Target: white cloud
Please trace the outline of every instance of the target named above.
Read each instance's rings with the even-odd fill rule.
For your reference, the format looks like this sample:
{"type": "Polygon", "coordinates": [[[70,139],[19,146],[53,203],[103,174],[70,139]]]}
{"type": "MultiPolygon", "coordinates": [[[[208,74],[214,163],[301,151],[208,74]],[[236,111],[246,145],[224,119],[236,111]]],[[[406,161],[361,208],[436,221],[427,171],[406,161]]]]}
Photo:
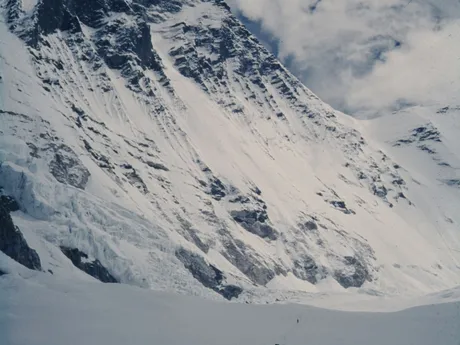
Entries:
{"type": "Polygon", "coordinates": [[[290,68],[314,91],[322,98],[338,108],[354,113],[365,108],[371,111],[377,111],[393,106],[402,100],[418,104],[454,102],[459,99],[460,71],[460,40],[458,24],[460,20],[460,2],[456,0],[266,0],[230,0],[231,4],[249,18],[261,22],[263,28],[279,40],[279,56],[282,60],[291,59],[290,68]]]}
{"type": "Polygon", "coordinates": [[[382,109],[393,105],[400,100],[406,103],[425,104],[458,105],[460,97],[460,23],[452,23],[437,31],[423,30],[412,32],[407,36],[406,47],[389,53],[385,63],[378,63],[371,73],[362,78],[351,78],[350,90],[346,96],[349,106],[354,109],[382,109]]]}

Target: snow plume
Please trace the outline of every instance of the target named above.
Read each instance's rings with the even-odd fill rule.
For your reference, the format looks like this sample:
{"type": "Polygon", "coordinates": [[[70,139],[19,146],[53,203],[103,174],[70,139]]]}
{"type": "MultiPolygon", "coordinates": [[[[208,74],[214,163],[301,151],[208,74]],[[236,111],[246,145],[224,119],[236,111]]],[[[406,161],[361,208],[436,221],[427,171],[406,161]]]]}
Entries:
{"type": "Polygon", "coordinates": [[[458,94],[458,64],[459,48],[455,43],[459,38],[460,5],[458,1],[448,0],[437,1],[427,0],[307,0],[260,0],[254,1],[230,0],[233,8],[251,21],[259,23],[264,35],[272,35],[279,56],[303,82],[327,102],[340,109],[353,114],[364,110],[375,112],[411,104],[426,104],[455,102],[458,94]]]}

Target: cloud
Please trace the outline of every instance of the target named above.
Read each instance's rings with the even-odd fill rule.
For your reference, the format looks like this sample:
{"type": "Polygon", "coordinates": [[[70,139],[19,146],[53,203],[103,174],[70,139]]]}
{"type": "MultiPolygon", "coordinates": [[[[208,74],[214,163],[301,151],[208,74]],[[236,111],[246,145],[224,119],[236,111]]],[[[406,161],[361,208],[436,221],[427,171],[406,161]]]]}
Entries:
{"type": "Polygon", "coordinates": [[[390,52],[384,62],[378,62],[370,73],[360,78],[342,78],[350,80],[350,89],[346,96],[349,107],[356,110],[367,111],[397,106],[398,103],[411,104],[440,105],[459,104],[460,98],[460,23],[453,22],[437,31],[429,30],[419,30],[409,33],[404,48],[390,52]]]}
{"type": "Polygon", "coordinates": [[[459,42],[460,4],[458,0],[271,0],[230,0],[230,4],[252,21],[259,22],[263,31],[271,35],[279,43],[276,50],[280,59],[309,87],[327,102],[340,109],[350,113],[362,111],[375,112],[394,107],[402,103],[427,104],[453,102],[459,98],[460,45],[454,42],[459,42]]]}

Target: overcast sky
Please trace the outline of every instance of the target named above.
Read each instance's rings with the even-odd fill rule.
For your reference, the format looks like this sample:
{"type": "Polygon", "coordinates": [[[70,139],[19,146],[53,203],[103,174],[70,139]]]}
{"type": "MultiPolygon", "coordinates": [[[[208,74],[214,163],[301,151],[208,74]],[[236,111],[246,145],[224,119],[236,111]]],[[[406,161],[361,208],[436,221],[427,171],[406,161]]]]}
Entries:
{"type": "Polygon", "coordinates": [[[228,0],[232,7],[254,22],[263,30],[263,38],[271,37],[271,45],[277,42],[275,47],[280,59],[310,88],[323,99],[337,108],[350,113],[366,112],[373,113],[412,104],[438,104],[442,106],[450,104],[460,105],[460,0],[270,0],[228,0]]]}

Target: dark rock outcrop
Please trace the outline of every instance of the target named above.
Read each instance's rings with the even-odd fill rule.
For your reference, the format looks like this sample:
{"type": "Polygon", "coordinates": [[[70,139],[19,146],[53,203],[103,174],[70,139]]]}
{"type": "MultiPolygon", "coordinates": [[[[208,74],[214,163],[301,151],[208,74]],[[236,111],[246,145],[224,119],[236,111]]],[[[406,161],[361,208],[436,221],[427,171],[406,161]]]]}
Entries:
{"type": "MultiPolygon", "coordinates": [[[[71,45],[78,44],[78,48],[82,53],[79,58],[92,62],[96,69],[102,65],[102,60],[109,68],[120,70],[121,74],[127,79],[127,83],[131,90],[141,92],[145,89],[149,96],[153,96],[153,89],[149,84],[149,79],[144,77],[143,70],[149,69],[157,73],[164,87],[169,85],[169,81],[164,73],[161,59],[153,48],[149,24],[147,20],[146,7],[153,6],[174,10],[174,5],[168,3],[169,1],[149,1],[139,0],[128,3],[124,0],[40,0],[32,16],[25,16],[21,9],[21,3],[17,0],[10,0],[8,5],[8,22],[12,31],[16,32],[27,44],[35,48],[48,44],[46,37],[58,31],[72,33],[66,43],[71,45]],[[82,24],[94,29],[94,37],[83,37],[82,24]],[[113,17],[113,13],[124,13],[128,16],[113,17]],[[87,45],[85,39],[92,40],[91,45],[87,45]],[[16,30],[21,25],[27,29],[16,30]]],[[[38,61],[42,59],[38,54],[37,56],[38,61]]],[[[151,16],[148,20],[155,20],[151,16]]]]}
{"type": "Polygon", "coordinates": [[[412,136],[418,139],[418,141],[430,141],[441,142],[440,135],[440,133],[433,125],[429,124],[425,125],[427,126],[422,126],[414,129],[412,132],[412,136]]]}
{"type": "Polygon", "coordinates": [[[113,167],[108,157],[98,152],[94,149],[93,148],[87,140],[83,140],[84,147],[87,151],[92,157],[95,160],[99,167],[111,170],[113,167]]]}
{"type": "Polygon", "coordinates": [[[325,270],[321,267],[317,265],[313,258],[309,256],[305,255],[300,259],[295,261],[294,264],[293,274],[298,278],[309,282],[312,284],[317,284],[318,280],[322,279],[326,277],[325,270]]]}
{"type": "Polygon", "coordinates": [[[377,185],[373,184],[372,186],[372,190],[374,194],[375,195],[383,199],[386,199],[388,192],[387,188],[383,185],[377,185]]]}
{"type": "Polygon", "coordinates": [[[49,147],[55,151],[54,157],[49,166],[50,172],[56,179],[59,183],[67,184],[83,190],[85,188],[90,176],[89,172],[71,148],[63,144],[58,146],[52,145],[49,147]]]}
{"type": "Polygon", "coordinates": [[[18,227],[15,226],[7,208],[11,204],[7,203],[5,207],[4,204],[0,202],[0,251],[26,267],[33,270],[42,270],[40,259],[36,251],[28,246],[27,242],[18,227]]]}
{"type": "Polygon", "coordinates": [[[229,239],[224,242],[225,250],[220,253],[244,274],[254,283],[262,286],[266,284],[275,277],[275,272],[258,259],[242,241],[229,239]]]}
{"type": "Polygon", "coordinates": [[[224,276],[222,272],[214,266],[206,263],[206,262],[202,257],[183,248],[181,248],[176,251],[176,256],[192,274],[194,278],[201,282],[204,286],[213,290],[229,300],[236,298],[242,293],[243,289],[234,285],[223,285],[224,276]]]}
{"type": "Polygon", "coordinates": [[[129,12],[129,7],[124,0],[64,0],[41,0],[37,7],[34,34],[30,36],[30,44],[37,44],[40,34],[45,35],[51,34],[58,30],[76,32],[81,31],[80,21],[90,27],[97,28],[103,24],[103,18],[110,12],[120,12],[124,11],[129,12]]]}
{"type": "Polygon", "coordinates": [[[219,292],[222,296],[228,300],[230,300],[233,298],[238,298],[238,297],[243,291],[244,290],[240,287],[233,285],[226,285],[221,289],[220,288],[219,292]]]}
{"type": "Polygon", "coordinates": [[[355,212],[347,207],[345,202],[340,200],[335,200],[329,202],[333,207],[342,212],[345,214],[355,214],[355,212]]]}
{"type": "Polygon", "coordinates": [[[157,71],[162,71],[162,66],[159,57],[153,48],[152,43],[149,26],[144,21],[139,21],[137,25],[124,28],[122,22],[115,21],[105,26],[102,32],[98,34],[101,38],[98,43],[99,53],[104,59],[108,66],[113,69],[123,69],[128,62],[132,60],[133,55],[137,57],[136,61],[140,66],[157,71]],[[117,44],[115,50],[112,42],[103,37],[111,37],[117,44]]]}
{"type": "Polygon", "coordinates": [[[141,193],[146,194],[149,192],[147,186],[136,170],[133,168],[131,168],[130,171],[124,173],[124,174],[127,178],[130,184],[137,188],[141,193]]]}
{"type": "Polygon", "coordinates": [[[169,171],[169,169],[164,165],[160,163],[156,163],[151,161],[147,161],[146,164],[150,167],[157,170],[169,171]]]}
{"type": "Polygon", "coordinates": [[[12,212],[17,211],[20,209],[19,205],[14,198],[4,195],[0,195],[0,207],[3,206],[8,212],[12,212]]]}
{"type": "Polygon", "coordinates": [[[251,200],[246,196],[242,195],[237,195],[237,196],[228,200],[230,203],[241,204],[245,204],[250,203],[251,200]]]}
{"type": "Polygon", "coordinates": [[[446,185],[454,187],[459,187],[460,189],[460,179],[445,179],[447,180],[443,180],[443,181],[446,185]]]}
{"type": "Polygon", "coordinates": [[[210,189],[209,193],[215,200],[219,201],[227,195],[226,189],[225,186],[220,179],[216,178],[213,178],[210,185],[210,189]]]}
{"type": "Polygon", "coordinates": [[[368,269],[365,264],[358,257],[354,256],[344,256],[344,263],[347,267],[347,270],[337,271],[334,272],[334,277],[339,284],[345,288],[354,287],[360,287],[367,281],[371,281],[372,279],[371,275],[368,269]]]}
{"type": "Polygon", "coordinates": [[[318,230],[318,226],[316,222],[314,220],[310,220],[308,221],[307,221],[303,224],[301,224],[301,229],[309,231],[314,231],[318,230]]]}
{"type": "MultiPolygon", "coordinates": [[[[429,123],[424,126],[418,127],[412,130],[410,136],[399,140],[395,142],[393,146],[399,146],[406,145],[414,143],[438,143],[442,142],[441,135],[438,129],[437,129],[433,124],[429,123]]],[[[430,153],[436,153],[432,149],[428,148],[429,147],[425,144],[417,146],[421,149],[430,153]]]]}
{"type": "Polygon", "coordinates": [[[37,8],[37,31],[45,35],[50,34],[58,30],[67,30],[74,29],[81,30],[80,24],[76,18],[69,11],[69,7],[65,5],[67,1],[57,0],[42,0],[37,8]]]}
{"type": "Polygon", "coordinates": [[[260,237],[272,240],[277,240],[278,234],[272,226],[268,224],[268,216],[266,210],[262,209],[263,210],[251,210],[231,211],[230,213],[233,219],[245,229],[250,232],[260,237]]]}
{"type": "Polygon", "coordinates": [[[421,150],[428,153],[428,154],[432,154],[433,155],[437,153],[434,149],[424,144],[422,145],[418,145],[417,147],[421,150]]]}
{"type": "Polygon", "coordinates": [[[88,255],[78,249],[61,246],[60,248],[64,255],[68,257],[75,266],[89,275],[99,280],[104,283],[119,283],[119,281],[109,273],[109,271],[96,259],[92,261],[89,260],[88,255]]]}

